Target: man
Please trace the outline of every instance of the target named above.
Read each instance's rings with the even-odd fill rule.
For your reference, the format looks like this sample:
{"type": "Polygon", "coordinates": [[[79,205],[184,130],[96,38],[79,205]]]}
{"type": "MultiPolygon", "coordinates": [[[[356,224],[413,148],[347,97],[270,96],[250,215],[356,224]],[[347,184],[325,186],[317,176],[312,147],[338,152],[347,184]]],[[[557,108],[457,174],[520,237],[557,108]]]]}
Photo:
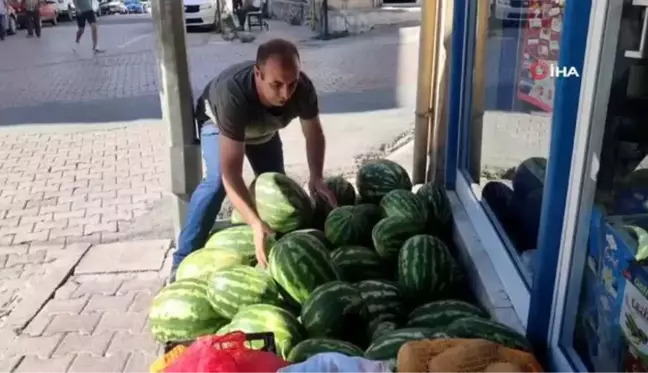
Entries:
{"type": "Polygon", "coordinates": [[[8,22],[8,5],[7,0],[0,0],[0,41],[4,41],[6,29],[8,25],[7,20],[8,22]]]}
{"type": "Polygon", "coordinates": [[[92,46],[93,53],[102,53],[103,51],[97,48],[98,40],[98,34],[96,17],[92,5],[92,0],[73,0],[76,8],[76,20],[78,28],[76,34],[76,45],[80,44],[80,40],[84,33],[86,22],[90,25],[91,30],[92,46]]]}
{"type": "Polygon", "coordinates": [[[40,0],[23,0],[23,11],[24,9],[27,25],[27,38],[32,38],[35,34],[39,39],[41,36],[41,31],[40,8],[40,0]]]}
{"type": "Polygon", "coordinates": [[[296,117],[300,118],[302,131],[306,140],[306,151],[310,174],[309,187],[312,195],[318,194],[327,199],[332,205],[336,205],[335,197],[323,181],[323,167],[325,151],[325,139],[320,122],[317,94],[311,80],[301,71],[299,54],[294,44],[280,39],[273,39],[259,46],[256,61],[243,62],[229,67],[208,84],[198,101],[196,109],[196,119],[201,128],[201,144],[206,176],[194,192],[189,203],[185,225],[179,237],[170,280],[174,280],[176,268],[187,255],[204,246],[226,194],[248,224],[253,228],[257,259],[263,267],[267,264],[265,240],[273,231],[258,215],[242,175],[244,156],[247,158],[255,173],[276,172],[284,173],[282,144],[278,130],[285,127],[296,117]]]}
{"type": "Polygon", "coordinates": [[[242,0],[240,5],[241,6],[237,8],[236,12],[239,22],[239,30],[244,32],[245,27],[246,17],[248,13],[261,10],[262,2],[261,0],[242,0]]]}

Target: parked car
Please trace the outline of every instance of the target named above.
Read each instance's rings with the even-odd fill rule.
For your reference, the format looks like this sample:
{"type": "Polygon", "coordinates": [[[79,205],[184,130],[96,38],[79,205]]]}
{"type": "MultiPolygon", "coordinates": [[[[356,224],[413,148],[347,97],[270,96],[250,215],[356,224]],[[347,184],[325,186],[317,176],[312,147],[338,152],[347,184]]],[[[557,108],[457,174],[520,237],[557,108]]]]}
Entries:
{"type": "Polygon", "coordinates": [[[216,17],[219,0],[184,0],[185,16],[185,22],[186,26],[206,27],[213,28],[217,25],[217,17],[216,17]]]}
{"type": "Polygon", "coordinates": [[[96,16],[99,17],[101,16],[100,5],[98,0],[92,0],[92,8],[96,16]]]}
{"type": "Polygon", "coordinates": [[[125,0],[124,3],[128,11],[128,13],[132,13],[139,14],[144,13],[144,8],[140,0],[125,0]]]}
{"type": "Polygon", "coordinates": [[[17,15],[15,9],[11,6],[13,5],[9,4],[5,16],[5,21],[6,31],[5,31],[7,35],[13,35],[16,33],[17,29],[17,15]]]}
{"type": "Polygon", "coordinates": [[[58,10],[59,18],[70,21],[74,19],[76,14],[75,6],[73,0],[57,0],[56,6],[58,10]]]}
{"type": "MultiPolygon", "coordinates": [[[[58,17],[57,0],[46,0],[41,4],[39,13],[40,13],[41,22],[46,22],[51,23],[54,27],[58,22],[58,17]]],[[[23,6],[20,2],[16,1],[12,1],[11,5],[16,11],[16,21],[18,28],[26,28],[27,24],[24,10],[23,6]]]]}
{"type": "Polygon", "coordinates": [[[103,1],[105,2],[100,3],[99,7],[101,14],[127,14],[128,10],[124,4],[120,1],[116,0],[103,1]]]}

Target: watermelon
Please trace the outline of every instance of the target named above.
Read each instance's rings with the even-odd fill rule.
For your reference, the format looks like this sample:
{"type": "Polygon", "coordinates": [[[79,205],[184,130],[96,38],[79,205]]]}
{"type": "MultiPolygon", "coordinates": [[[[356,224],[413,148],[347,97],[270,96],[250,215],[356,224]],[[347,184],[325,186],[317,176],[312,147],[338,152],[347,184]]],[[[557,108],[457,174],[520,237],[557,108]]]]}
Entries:
{"type": "MultiPolygon", "coordinates": [[[[247,257],[251,258],[251,260],[256,260],[254,240],[254,233],[251,227],[247,225],[239,225],[224,229],[213,234],[208,240],[204,247],[206,249],[225,249],[237,252],[247,257]]],[[[268,246],[272,246],[275,242],[270,242],[268,246]]]]}
{"type": "Polygon", "coordinates": [[[212,334],[228,322],[212,309],[207,296],[207,282],[197,279],[182,279],[174,282],[161,289],[152,302],[149,312],[149,320],[151,332],[157,341],[164,343],[186,341],[194,339],[200,336],[212,334]]]}
{"type": "Polygon", "coordinates": [[[408,190],[394,190],[384,196],[380,203],[381,212],[384,217],[391,217],[395,216],[407,219],[412,223],[419,225],[424,225],[427,223],[428,213],[426,203],[420,197],[408,190]]]}
{"type": "Polygon", "coordinates": [[[281,238],[285,237],[289,237],[290,235],[297,234],[306,233],[311,235],[321,241],[329,250],[333,250],[335,248],[326,237],[326,236],[323,231],[316,229],[309,228],[305,229],[302,229],[287,233],[281,238]]]}
{"type": "Polygon", "coordinates": [[[356,284],[357,289],[359,290],[367,309],[370,319],[373,320],[385,314],[394,316],[394,320],[399,320],[404,311],[403,298],[401,291],[397,284],[386,280],[365,280],[356,284]]]}
{"type": "MultiPolygon", "coordinates": [[[[354,186],[341,175],[337,175],[339,176],[327,177],[324,181],[334,195],[338,206],[355,205],[356,199],[357,198],[354,186]]],[[[313,198],[315,205],[315,209],[317,217],[323,221],[333,208],[329,204],[325,199],[318,195],[319,196],[310,196],[313,198]]]]}
{"type": "Polygon", "coordinates": [[[428,228],[431,228],[434,232],[444,233],[451,229],[452,225],[452,211],[450,201],[444,187],[433,183],[426,183],[417,190],[416,195],[425,203],[428,214],[428,228]]]}
{"type": "Polygon", "coordinates": [[[443,331],[456,338],[470,338],[483,339],[498,343],[510,348],[527,351],[531,351],[531,346],[527,339],[521,334],[511,328],[493,320],[489,320],[479,317],[460,318],[452,323],[443,331]]]}
{"type": "Polygon", "coordinates": [[[487,318],[490,316],[479,308],[475,306],[465,302],[457,300],[442,300],[425,304],[414,309],[408,317],[407,327],[419,327],[436,328],[445,327],[454,321],[462,318],[471,317],[478,317],[487,318]]]}
{"type": "Polygon", "coordinates": [[[280,238],[269,253],[269,267],[270,273],[275,280],[283,289],[290,300],[297,304],[303,304],[310,295],[318,286],[338,279],[338,273],[330,258],[328,249],[322,242],[309,233],[297,233],[280,238]]]}
{"type": "Polygon", "coordinates": [[[360,215],[362,215],[368,225],[374,226],[376,224],[382,219],[382,214],[381,210],[379,206],[375,204],[361,203],[355,206],[360,215]]]}
{"type": "Polygon", "coordinates": [[[384,277],[385,270],[382,259],[375,251],[365,247],[359,246],[343,246],[331,252],[331,259],[338,270],[342,280],[350,282],[357,282],[366,279],[379,279],[384,277]]]}
{"type": "Polygon", "coordinates": [[[303,305],[301,312],[301,320],[309,338],[334,338],[339,339],[343,338],[360,346],[365,346],[366,340],[364,334],[367,324],[367,310],[360,293],[353,285],[342,281],[332,281],[317,288],[303,305]]]}
{"type": "Polygon", "coordinates": [[[287,361],[294,363],[302,362],[319,353],[336,352],[348,356],[363,356],[364,352],[362,349],[349,342],[339,340],[324,338],[314,338],[312,339],[308,339],[301,342],[293,348],[288,357],[287,361]]]}
{"type": "Polygon", "coordinates": [[[273,305],[261,304],[247,306],[241,309],[226,328],[219,330],[218,334],[225,334],[229,332],[240,331],[248,334],[255,333],[271,332],[274,334],[277,353],[280,357],[286,359],[293,347],[303,340],[303,329],[295,316],[284,309],[273,305]]]}
{"type": "Polygon", "coordinates": [[[209,249],[201,249],[193,252],[184,259],[183,259],[178,268],[176,274],[176,280],[191,278],[199,278],[206,279],[213,273],[223,268],[233,265],[250,265],[253,261],[249,256],[245,256],[238,252],[229,250],[209,249]]]}
{"type": "Polygon", "coordinates": [[[372,241],[377,253],[383,258],[390,262],[395,261],[401,248],[406,240],[415,235],[423,233],[424,229],[419,224],[413,224],[406,218],[394,216],[385,218],[379,221],[374,227],[372,231],[372,241]]]}
{"type": "Polygon", "coordinates": [[[401,346],[410,341],[428,339],[432,337],[436,333],[440,331],[438,329],[422,328],[402,328],[386,333],[375,340],[368,348],[365,352],[365,358],[372,360],[386,360],[395,359],[401,346]]]}
{"type": "MultiPolygon", "coordinates": [[[[270,226],[276,232],[284,233],[308,226],[312,220],[313,210],[312,202],[310,198],[301,186],[284,174],[273,172],[268,172],[260,175],[254,180],[250,187],[250,192],[254,200],[256,209],[260,218],[270,226]]],[[[237,222],[241,220],[240,214],[232,214],[232,222],[237,222]]]]}
{"type": "Polygon", "coordinates": [[[412,186],[411,180],[406,170],[398,164],[392,161],[384,159],[367,161],[360,168],[356,176],[356,186],[362,201],[366,203],[372,203],[377,204],[389,192],[400,189],[411,190],[412,186]]]}
{"type": "Polygon", "coordinates": [[[427,235],[418,235],[412,237],[405,242],[398,256],[398,281],[406,297],[419,302],[431,300],[447,288],[453,264],[453,259],[444,243],[436,237],[427,235]]]}
{"type": "Polygon", "coordinates": [[[269,274],[256,268],[241,265],[237,265],[223,269],[214,273],[208,281],[207,295],[211,305],[218,314],[227,319],[232,319],[239,309],[248,305],[263,303],[268,304],[281,305],[279,290],[278,286],[269,274]]]}
{"type": "Polygon", "coordinates": [[[338,247],[345,245],[362,245],[369,242],[371,235],[372,224],[367,219],[367,209],[356,206],[343,206],[335,209],[330,213],[326,220],[324,229],[327,239],[334,245],[338,247]]]}
{"type": "Polygon", "coordinates": [[[399,323],[386,317],[386,316],[390,316],[386,314],[382,317],[380,317],[371,321],[369,324],[368,330],[370,339],[372,342],[383,336],[396,330],[399,328],[399,323]]]}

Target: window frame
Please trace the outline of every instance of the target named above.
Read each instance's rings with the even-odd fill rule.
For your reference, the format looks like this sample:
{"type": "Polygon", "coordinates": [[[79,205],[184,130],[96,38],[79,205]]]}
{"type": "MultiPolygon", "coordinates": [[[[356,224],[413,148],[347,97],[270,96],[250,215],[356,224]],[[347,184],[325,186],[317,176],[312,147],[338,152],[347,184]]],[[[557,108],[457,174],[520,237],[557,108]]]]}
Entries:
{"type": "MultiPolygon", "coordinates": [[[[555,102],[552,117],[550,151],[543,198],[542,213],[538,244],[539,251],[537,268],[533,283],[543,285],[529,288],[508,249],[506,239],[501,238],[497,228],[487,215],[480,201],[482,197],[473,192],[475,186],[463,173],[468,158],[464,150],[468,149],[470,129],[475,46],[475,34],[477,15],[477,3],[473,1],[456,1],[454,11],[450,79],[449,109],[445,181],[447,188],[456,192],[497,272],[521,322],[526,329],[532,342],[546,346],[548,341],[549,325],[561,236],[570,171],[570,165],[552,165],[551,159],[571,159],[578,108],[561,103],[560,97],[573,97],[580,94],[581,77],[556,78],[555,102]],[[528,318],[535,322],[527,323],[528,318]]],[[[566,3],[561,39],[560,66],[574,66],[582,72],[588,30],[591,0],[571,0],[566,3]]]]}

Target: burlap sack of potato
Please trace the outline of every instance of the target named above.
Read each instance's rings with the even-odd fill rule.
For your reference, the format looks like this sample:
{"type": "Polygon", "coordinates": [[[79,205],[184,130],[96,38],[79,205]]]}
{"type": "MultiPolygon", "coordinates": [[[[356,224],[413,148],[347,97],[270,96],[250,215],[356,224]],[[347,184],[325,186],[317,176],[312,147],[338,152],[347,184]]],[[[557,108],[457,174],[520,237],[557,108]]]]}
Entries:
{"type": "Polygon", "coordinates": [[[492,372],[499,371],[534,372],[542,372],[542,368],[531,354],[506,348],[496,343],[479,339],[439,339],[435,340],[412,341],[405,344],[400,348],[397,359],[397,372],[482,372],[488,369],[492,372]]]}

